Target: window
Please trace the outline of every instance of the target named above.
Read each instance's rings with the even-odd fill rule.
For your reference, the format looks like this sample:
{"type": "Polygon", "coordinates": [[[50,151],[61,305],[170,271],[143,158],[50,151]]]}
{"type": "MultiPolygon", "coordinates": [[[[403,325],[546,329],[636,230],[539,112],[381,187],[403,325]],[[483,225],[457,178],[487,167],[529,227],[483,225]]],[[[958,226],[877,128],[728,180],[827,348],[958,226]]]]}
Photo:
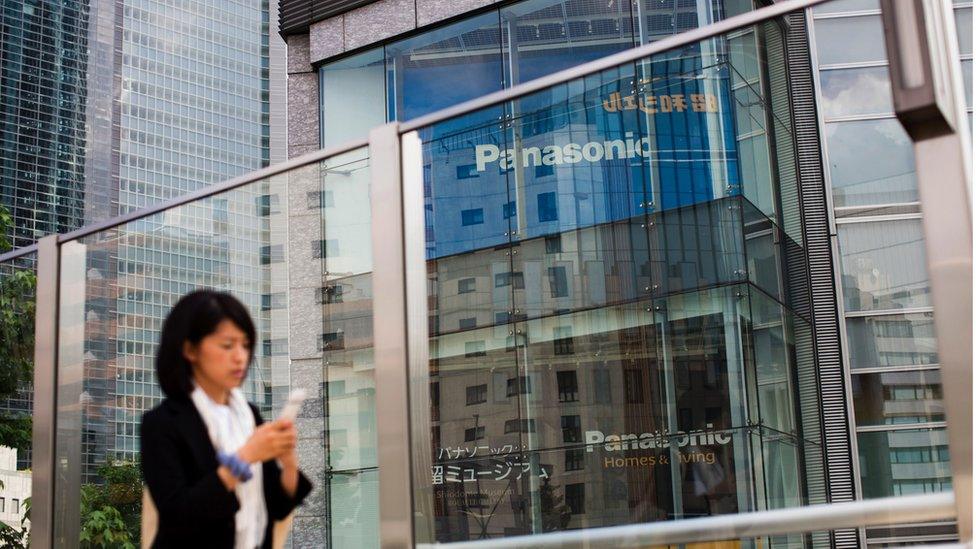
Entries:
{"type": "Polygon", "coordinates": [[[313,258],[335,257],[339,255],[339,239],[326,239],[324,240],[319,240],[313,243],[313,258]]]}
{"type": "MultiPolygon", "coordinates": [[[[256,202],[257,216],[262,217],[271,215],[273,213],[278,213],[279,198],[277,194],[270,195],[263,195],[256,197],[255,202],[256,202]]],[[[224,216],[226,214],[226,203],[223,209],[224,216]]],[[[225,217],[222,221],[226,221],[226,217],[225,217]]]]}
{"type": "Polygon", "coordinates": [[[11,512],[16,513],[20,512],[19,511],[19,499],[15,498],[12,501],[11,512]]]}
{"type": "Polygon", "coordinates": [[[584,454],[584,449],[572,449],[565,451],[565,470],[570,471],[583,470],[584,454]]]}
{"type": "Polygon", "coordinates": [[[5,499],[4,497],[0,497],[0,513],[2,513],[6,512],[5,509],[5,499]]]}
{"type": "Polygon", "coordinates": [[[557,234],[558,235],[549,236],[545,237],[545,252],[548,254],[561,253],[563,250],[562,243],[562,239],[561,235],[557,234]]]}
{"type": "Polygon", "coordinates": [[[641,370],[633,369],[624,369],[624,386],[626,402],[633,404],[643,403],[644,399],[643,392],[643,378],[641,370]]]}
{"type": "Polygon", "coordinates": [[[263,312],[274,309],[282,309],[286,307],[286,294],[283,292],[275,292],[277,293],[266,294],[262,294],[261,298],[262,302],[261,308],[263,312]]]}
{"type": "Polygon", "coordinates": [[[369,129],[387,122],[385,90],[385,78],[384,47],[378,47],[356,55],[321,66],[319,88],[321,126],[320,147],[328,147],[338,145],[352,139],[365,137],[369,129]]]}
{"type": "Polygon", "coordinates": [[[816,20],[814,26],[818,62],[821,66],[842,63],[884,61],[887,57],[881,18],[877,15],[824,19],[816,20]]]}
{"type": "Polygon", "coordinates": [[[553,328],[553,335],[554,355],[574,355],[574,346],[571,326],[560,326],[553,328]]]}
{"type": "Polygon", "coordinates": [[[325,333],[322,336],[322,350],[339,350],[344,349],[344,333],[340,331],[325,333]]]}
{"type": "Polygon", "coordinates": [[[583,483],[567,484],[565,490],[566,491],[565,502],[570,509],[572,514],[581,514],[585,513],[585,488],[583,483]]]}
{"type": "Polygon", "coordinates": [[[845,311],[886,310],[929,306],[930,302],[921,221],[916,219],[838,225],[838,235],[842,269],[842,283],[845,311]]]}
{"type": "Polygon", "coordinates": [[[821,104],[824,117],[828,119],[845,116],[876,114],[885,114],[893,111],[890,82],[887,67],[869,67],[865,68],[853,68],[822,70],[820,74],[821,88],[821,104]]]}
{"type": "Polygon", "coordinates": [[[465,429],[465,442],[468,442],[483,439],[485,435],[485,427],[483,426],[476,427],[465,429]]]}
{"type": "Polygon", "coordinates": [[[553,175],[555,173],[553,165],[547,165],[543,164],[535,167],[535,178],[540,178],[553,175]]]}
{"type": "Polygon", "coordinates": [[[594,369],[593,372],[594,398],[595,403],[602,404],[607,404],[611,403],[611,389],[609,371],[605,369],[594,369]]]}
{"type": "Polygon", "coordinates": [[[910,138],[896,119],[846,121],[829,123],[824,127],[829,155],[829,173],[835,207],[864,206],[912,202],[918,200],[913,151],[910,138]]]}
{"type": "Polygon", "coordinates": [[[476,288],[476,278],[465,278],[458,280],[458,293],[460,294],[474,292],[476,288]]]}
{"type": "Polygon", "coordinates": [[[334,195],[333,191],[322,190],[324,191],[312,191],[307,193],[308,208],[311,209],[327,208],[335,206],[334,199],[334,195]]]}
{"type": "Polygon", "coordinates": [[[486,356],[486,346],[484,340],[477,341],[471,341],[465,342],[465,357],[469,358],[486,356]]]}
{"type": "Polygon", "coordinates": [[[487,398],[487,384],[483,384],[479,385],[466,387],[466,405],[472,405],[486,402],[487,398]]]}
{"type": "Polygon", "coordinates": [[[557,382],[559,402],[574,402],[578,401],[578,383],[576,371],[559,371],[557,374],[557,382]]]}
{"type": "Polygon", "coordinates": [[[517,211],[516,204],[514,200],[503,205],[503,218],[507,219],[511,218],[515,216],[517,211]]]}
{"type": "Polygon", "coordinates": [[[518,433],[528,433],[535,432],[535,419],[514,419],[505,421],[505,434],[518,433]]]}
{"type": "Polygon", "coordinates": [[[327,286],[317,289],[317,302],[320,304],[330,304],[341,303],[343,302],[344,288],[340,283],[332,286],[327,286]]]}
{"type": "Polygon", "coordinates": [[[563,442],[568,443],[577,443],[582,442],[581,420],[579,415],[567,415],[561,416],[561,426],[563,437],[563,442]]]}
{"type": "Polygon", "coordinates": [[[511,284],[514,289],[524,289],[524,277],[522,272],[509,272],[505,273],[499,273],[495,275],[495,287],[503,287],[511,284]]]}
{"type": "Polygon", "coordinates": [[[462,226],[470,226],[482,224],[484,223],[484,211],[482,208],[470,209],[461,211],[462,226]]]}
{"type": "Polygon", "coordinates": [[[465,318],[459,319],[459,329],[466,330],[475,328],[477,324],[477,320],[476,317],[465,318]]]}
{"type": "Polygon", "coordinates": [[[555,298],[566,297],[569,295],[569,290],[566,269],[564,266],[548,267],[548,274],[551,297],[555,298]]]}
{"type": "Polygon", "coordinates": [[[281,263],[284,259],[283,245],[278,244],[276,245],[266,245],[261,247],[260,252],[260,262],[262,265],[266,265],[274,263],[281,263]]]}
{"type": "Polygon", "coordinates": [[[470,164],[466,165],[461,165],[457,166],[456,171],[456,178],[459,179],[477,178],[479,175],[477,171],[477,166],[474,164],[470,164]]]}
{"type": "Polygon", "coordinates": [[[288,354],[288,342],[287,338],[280,338],[278,339],[266,339],[262,341],[263,356],[283,356],[288,354]]]}
{"type": "Polygon", "coordinates": [[[514,396],[520,394],[527,394],[531,393],[531,385],[529,376],[521,376],[514,378],[509,378],[507,381],[507,389],[506,393],[508,397],[514,396]]]}
{"type": "Polygon", "coordinates": [[[556,194],[552,191],[547,193],[541,193],[537,196],[538,214],[539,222],[549,222],[558,220],[558,214],[556,198],[556,194]]]}
{"type": "Polygon", "coordinates": [[[936,341],[932,316],[926,313],[887,315],[847,318],[845,323],[849,342],[851,365],[853,369],[884,366],[926,365],[937,364],[936,341]]]}

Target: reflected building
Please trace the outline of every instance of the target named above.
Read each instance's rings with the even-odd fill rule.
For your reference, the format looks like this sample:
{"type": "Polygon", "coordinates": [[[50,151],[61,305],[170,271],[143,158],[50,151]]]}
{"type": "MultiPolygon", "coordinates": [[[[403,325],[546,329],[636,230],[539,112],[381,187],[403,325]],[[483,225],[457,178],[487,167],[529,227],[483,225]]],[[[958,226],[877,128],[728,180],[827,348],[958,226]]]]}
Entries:
{"type": "MultiPolygon", "coordinates": [[[[587,77],[419,130],[423,154],[430,351],[427,385],[413,394],[417,539],[444,542],[673,519],[949,489],[944,423],[924,261],[910,145],[891,113],[877,1],[838,2],[587,77]],[[858,48],[837,47],[858,35],[858,48]]],[[[452,4],[389,1],[321,4],[306,12],[286,0],[278,26],[289,45],[289,156],[365,137],[370,127],[418,116],[762,6],[766,2],[703,0],[596,2],[541,0],[452,4]]],[[[291,311],[322,329],[313,342],[305,324],[291,326],[292,360],[322,399],[306,411],[301,458],[324,473],[311,505],[298,513],[295,537],[309,544],[375,546],[377,497],[369,242],[368,159],[362,150],[335,161],[289,189],[293,214],[307,217],[290,234],[291,311]]],[[[740,542],[755,544],[851,547],[954,537],[951,523],[740,542]]],[[[956,6],[964,73],[971,74],[971,6],[956,6]]]]}

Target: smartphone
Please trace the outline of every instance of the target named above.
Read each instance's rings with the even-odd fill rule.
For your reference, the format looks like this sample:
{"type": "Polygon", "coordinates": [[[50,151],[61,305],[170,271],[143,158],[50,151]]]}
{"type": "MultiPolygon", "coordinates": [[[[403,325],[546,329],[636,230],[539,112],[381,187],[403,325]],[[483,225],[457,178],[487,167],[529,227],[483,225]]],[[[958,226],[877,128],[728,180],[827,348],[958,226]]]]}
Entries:
{"type": "Polygon", "coordinates": [[[286,419],[294,422],[301,409],[303,402],[306,398],[306,391],[300,388],[297,388],[292,390],[286,403],[279,414],[277,419],[286,419]]]}

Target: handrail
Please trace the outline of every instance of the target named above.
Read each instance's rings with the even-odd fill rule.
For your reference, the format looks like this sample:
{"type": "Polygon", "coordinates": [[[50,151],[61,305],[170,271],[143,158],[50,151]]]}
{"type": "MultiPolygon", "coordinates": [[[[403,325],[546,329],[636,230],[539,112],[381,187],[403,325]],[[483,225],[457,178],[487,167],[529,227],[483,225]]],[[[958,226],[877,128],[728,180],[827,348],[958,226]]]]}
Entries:
{"type": "MultiPolygon", "coordinates": [[[[507,101],[613,67],[674,49],[772,19],[825,2],[830,0],[785,0],[761,8],[645,45],[633,48],[590,62],[573,67],[410,120],[400,124],[400,135],[429,125],[472,112],[488,106],[507,101]]],[[[57,241],[61,244],[81,238],[224,192],[353,150],[367,146],[368,140],[364,138],[312,152],[181,196],[60,235],[57,241]]],[[[0,254],[0,263],[37,251],[34,245],[0,254]]]]}
{"type": "Polygon", "coordinates": [[[954,495],[951,491],[937,494],[902,496],[719,516],[608,527],[442,544],[419,544],[417,548],[479,549],[486,548],[536,549],[609,546],[618,547],[643,547],[752,538],[798,533],[818,532],[838,529],[955,518],[956,512],[954,495]]]}
{"type": "Polygon", "coordinates": [[[37,252],[39,246],[35,243],[30,245],[11,250],[0,255],[0,263],[2,263],[16,259],[27,255],[31,253],[37,252]]]}

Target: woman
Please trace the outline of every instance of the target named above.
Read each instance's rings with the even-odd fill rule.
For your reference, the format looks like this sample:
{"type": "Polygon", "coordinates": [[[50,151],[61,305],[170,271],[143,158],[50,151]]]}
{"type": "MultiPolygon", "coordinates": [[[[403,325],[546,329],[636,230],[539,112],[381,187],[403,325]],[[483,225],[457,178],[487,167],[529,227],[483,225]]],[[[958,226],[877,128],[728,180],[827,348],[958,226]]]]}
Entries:
{"type": "Polygon", "coordinates": [[[159,525],[152,547],[221,547],[241,549],[270,548],[272,523],[288,516],[310,491],[312,486],[297,466],[295,425],[285,420],[264,423],[257,409],[246,401],[240,388],[254,353],[255,329],[246,308],[230,294],[200,289],[181,298],[164,322],[156,362],[157,378],[167,399],[143,416],[141,431],[141,460],[145,482],[158,511],[159,525]]]}

